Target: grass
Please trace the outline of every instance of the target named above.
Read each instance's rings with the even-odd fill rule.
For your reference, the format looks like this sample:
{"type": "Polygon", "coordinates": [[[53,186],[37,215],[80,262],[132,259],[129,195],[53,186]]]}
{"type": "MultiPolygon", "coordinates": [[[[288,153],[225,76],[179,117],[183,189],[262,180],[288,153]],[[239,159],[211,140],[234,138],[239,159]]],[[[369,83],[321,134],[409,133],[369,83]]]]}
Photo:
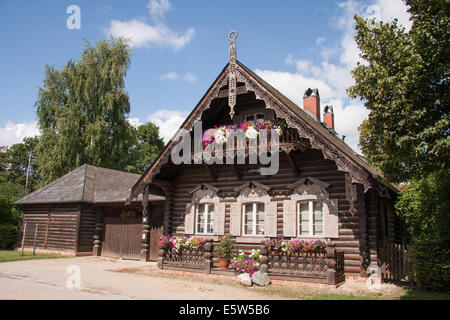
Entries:
{"type": "Polygon", "coordinates": [[[63,258],[67,258],[70,256],[66,256],[58,254],[38,254],[32,255],[32,253],[30,252],[26,252],[25,251],[23,255],[21,255],[20,251],[10,250],[0,250],[0,263],[3,262],[7,262],[24,260],[37,259],[63,258]]]}
{"type": "Polygon", "coordinates": [[[406,289],[404,295],[400,296],[400,300],[450,300],[450,292],[436,292],[426,291],[415,289],[406,289]]]}

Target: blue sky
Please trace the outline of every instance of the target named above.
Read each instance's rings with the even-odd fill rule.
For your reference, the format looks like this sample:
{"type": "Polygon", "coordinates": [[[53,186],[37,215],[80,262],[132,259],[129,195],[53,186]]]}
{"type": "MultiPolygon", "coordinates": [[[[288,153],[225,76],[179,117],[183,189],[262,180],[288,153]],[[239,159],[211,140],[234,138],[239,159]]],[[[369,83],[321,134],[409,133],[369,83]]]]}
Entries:
{"type": "Polygon", "coordinates": [[[20,141],[25,136],[37,134],[35,104],[38,88],[42,83],[45,64],[59,67],[71,59],[79,59],[86,38],[92,44],[111,35],[131,38],[132,52],[131,65],[126,78],[126,87],[129,93],[131,106],[130,121],[137,124],[152,121],[161,126],[161,133],[167,141],[187,114],[197,103],[228,61],[228,32],[233,29],[238,31],[237,47],[239,60],[285,94],[301,107],[301,96],[307,87],[318,87],[323,105],[330,104],[334,106],[337,132],[347,136],[346,143],[358,150],[357,126],[368,115],[361,102],[347,100],[345,90],[352,82],[350,72],[358,60],[358,51],[353,40],[352,16],[356,13],[385,20],[395,17],[406,27],[410,26],[405,8],[400,0],[340,1],[216,1],[206,0],[186,1],[164,0],[115,1],[111,0],[88,1],[82,0],[60,1],[0,1],[0,33],[3,45],[0,51],[0,109],[0,145],[9,145],[20,141]],[[67,29],[66,22],[70,15],[65,10],[71,5],[77,5],[81,12],[81,29],[67,29]]]}

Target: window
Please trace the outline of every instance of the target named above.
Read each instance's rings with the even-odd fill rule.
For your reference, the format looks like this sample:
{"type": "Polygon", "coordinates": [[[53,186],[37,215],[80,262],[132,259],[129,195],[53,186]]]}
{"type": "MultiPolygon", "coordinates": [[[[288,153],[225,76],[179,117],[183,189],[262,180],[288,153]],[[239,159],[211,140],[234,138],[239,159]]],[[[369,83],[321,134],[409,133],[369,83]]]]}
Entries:
{"type": "Polygon", "coordinates": [[[245,121],[264,121],[264,114],[258,113],[254,114],[250,114],[245,116],[245,121]]]}
{"type": "Polygon", "coordinates": [[[212,234],[214,231],[214,204],[199,204],[197,208],[197,213],[196,218],[197,216],[196,229],[196,233],[208,234],[212,234]]]}
{"type": "Polygon", "coordinates": [[[255,236],[260,235],[264,235],[264,225],[265,207],[264,203],[247,203],[243,205],[244,216],[243,231],[244,236],[245,235],[255,236]]]}
{"type": "Polygon", "coordinates": [[[312,236],[310,235],[318,236],[323,235],[323,203],[320,201],[299,201],[298,204],[298,234],[301,236],[312,236]]]}

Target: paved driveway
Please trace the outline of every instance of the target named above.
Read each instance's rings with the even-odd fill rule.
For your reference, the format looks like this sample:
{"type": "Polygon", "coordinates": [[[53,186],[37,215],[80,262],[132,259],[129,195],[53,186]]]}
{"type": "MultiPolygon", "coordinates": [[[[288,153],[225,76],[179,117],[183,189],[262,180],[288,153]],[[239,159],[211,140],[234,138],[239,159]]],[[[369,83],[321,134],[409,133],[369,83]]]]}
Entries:
{"type": "Polygon", "coordinates": [[[248,289],[218,284],[212,284],[200,281],[176,279],[136,273],[113,272],[127,268],[144,270],[151,269],[156,269],[156,263],[110,259],[98,257],[79,257],[71,258],[20,261],[0,263],[0,299],[137,299],[156,299],[160,300],[171,299],[177,300],[182,299],[222,299],[226,300],[245,299],[276,299],[276,296],[262,294],[248,289]],[[76,290],[78,270],[80,277],[80,288],[76,290]],[[67,283],[75,289],[69,289],[67,283]]]}

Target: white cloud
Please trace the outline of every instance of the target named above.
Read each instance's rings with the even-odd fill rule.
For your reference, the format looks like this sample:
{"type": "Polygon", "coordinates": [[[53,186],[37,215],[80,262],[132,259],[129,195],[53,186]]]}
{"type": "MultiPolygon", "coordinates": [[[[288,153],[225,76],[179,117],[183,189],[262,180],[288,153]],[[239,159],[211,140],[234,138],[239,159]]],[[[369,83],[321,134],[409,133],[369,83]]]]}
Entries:
{"type": "Polygon", "coordinates": [[[129,124],[131,124],[134,128],[138,128],[142,123],[141,123],[139,118],[133,117],[132,118],[128,118],[127,120],[129,124]]]}
{"type": "Polygon", "coordinates": [[[10,146],[16,143],[22,142],[23,138],[28,137],[32,137],[41,134],[37,126],[37,121],[33,121],[21,123],[16,124],[8,120],[5,127],[0,128],[0,146],[10,146]]]}
{"type": "Polygon", "coordinates": [[[333,48],[324,46],[326,39],[321,37],[316,39],[322,61],[318,63],[307,59],[295,58],[293,54],[289,54],[285,60],[286,64],[295,66],[296,71],[292,73],[273,70],[255,70],[256,73],[301,107],[303,94],[307,88],[318,88],[321,100],[321,106],[332,105],[334,110],[335,120],[335,128],[340,136],[346,135],[345,142],[356,151],[361,152],[358,146],[359,138],[359,133],[357,129],[363,120],[367,118],[369,113],[359,101],[349,101],[345,90],[354,83],[350,72],[360,60],[358,48],[354,40],[354,22],[353,17],[355,13],[363,17],[374,16],[383,21],[391,21],[393,17],[398,18],[399,22],[409,30],[411,23],[405,6],[401,0],[375,0],[370,4],[364,4],[358,1],[351,0],[337,4],[340,9],[340,14],[332,20],[334,25],[343,32],[338,46],[333,48]],[[329,63],[329,58],[336,55],[338,63],[329,63]]]}
{"type": "Polygon", "coordinates": [[[184,80],[192,83],[197,81],[198,80],[197,77],[190,72],[188,72],[184,75],[183,80],[184,80]]]}
{"type": "Polygon", "coordinates": [[[173,110],[161,109],[152,114],[147,117],[147,121],[153,122],[155,124],[159,127],[159,135],[163,138],[165,143],[169,142],[170,140],[183,123],[189,113],[189,112],[185,111],[173,110]]]}
{"type": "Polygon", "coordinates": [[[379,7],[380,11],[380,19],[385,22],[392,21],[394,17],[398,19],[398,23],[405,27],[406,31],[408,31],[411,29],[412,23],[409,19],[411,15],[407,11],[407,7],[403,1],[399,0],[376,0],[373,5],[379,7]]]}
{"type": "Polygon", "coordinates": [[[160,77],[161,80],[175,80],[179,78],[179,75],[175,72],[172,72],[165,74],[160,77]]]}
{"type": "Polygon", "coordinates": [[[151,25],[135,19],[130,20],[132,21],[122,21],[114,20],[110,22],[110,26],[108,30],[109,34],[115,37],[122,37],[129,39],[131,47],[147,47],[151,46],[168,47],[172,48],[175,51],[179,50],[192,40],[191,39],[195,32],[195,29],[191,28],[181,34],[173,31],[163,24],[151,25]]]}
{"type": "Polygon", "coordinates": [[[148,9],[150,14],[154,20],[159,20],[164,18],[165,13],[171,9],[172,9],[172,6],[168,0],[159,0],[161,1],[155,0],[150,0],[147,6],[148,9]]]}
{"type": "Polygon", "coordinates": [[[184,32],[176,32],[172,30],[163,22],[165,13],[173,7],[168,0],[150,0],[147,7],[154,23],[153,25],[140,20],[134,19],[127,21],[111,20],[109,28],[105,31],[110,35],[117,37],[122,37],[128,39],[131,47],[148,47],[152,46],[165,47],[169,47],[176,51],[180,49],[190,42],[195,32],[195,28],[190,28],[184,32]]]}
{"type": "MultiPolygon", "coordinates": [[[[160,77],[160,80],[176,80],[180,79],[180,75],[178,73],[174,72],[170,72],[170,73],[165,74],[160,77]]],[[[197,81],[198,80],[196,76],[190,72],[186,72],[182,78],[181,79],[188,82],[192,83],[197,81]]]]}

